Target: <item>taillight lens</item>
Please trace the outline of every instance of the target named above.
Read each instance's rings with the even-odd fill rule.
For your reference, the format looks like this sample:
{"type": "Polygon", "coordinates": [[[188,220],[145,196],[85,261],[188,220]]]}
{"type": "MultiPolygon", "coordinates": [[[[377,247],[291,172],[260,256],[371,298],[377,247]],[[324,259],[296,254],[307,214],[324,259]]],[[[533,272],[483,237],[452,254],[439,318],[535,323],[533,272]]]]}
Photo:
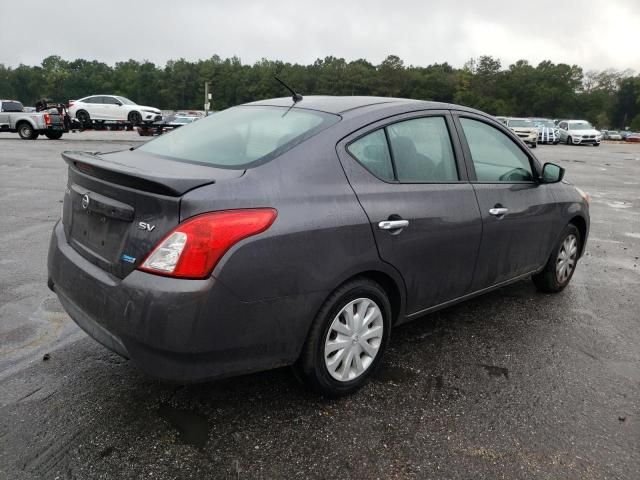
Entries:
{"type": "Polygon", "coordinates": [[[43,117],[44,117],[44,121],[46,125],[50,125],[51,123],[51,118],[49,114],[47,113],[45,113],[43,117]]]}
{"type": "Polygon", "coordinates": [[[274,208],[233,210],[208,213],[195,216],[180,224],[161,241],[144,260],[139,269],[151,273],[174,277],[199,279],[208,277],[215,266],[225,253],[235,244],[243,239],[260,233],[268,229],[276,218],[277,212],[274,208]]]}

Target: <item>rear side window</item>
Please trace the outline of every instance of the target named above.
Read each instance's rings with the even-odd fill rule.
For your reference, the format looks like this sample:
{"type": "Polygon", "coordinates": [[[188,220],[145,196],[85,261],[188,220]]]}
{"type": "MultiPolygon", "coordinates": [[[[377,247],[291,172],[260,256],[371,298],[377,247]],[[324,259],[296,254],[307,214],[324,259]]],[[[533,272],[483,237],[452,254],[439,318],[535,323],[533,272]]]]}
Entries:
{"type": "Polygon", "coordinates": [[[453,150],[444,117],[424,117],[405,121],[389,125],[387,129],[398,181],[407,183],[420,182],[450,182],[457,181],[458,177],[453,150]]]}
{"type": "Polygon", "coordinates": [[[187,125],[155,139],[141,146],[139,150],[168,157],[180,161],[209,165],[222,168],[241,169],[267,161],[283,153],[290,148],[339,121],[339,116],[323,112],[308,110],[261,106],[242,106],[228,109],[187,125]]]}
{"type": "Polygon", "coordinates": [[[375,175],[383,180],[394,181],[394,176],[389,150],[384,131],[381,129],[360,138],[349,145],[347,149],[358,161],[375,175]]]}
{"type": "Polygon", "coordinates": [[[2,102],[2,111],[5,112],[22,112],[23,110],[23,105],[19,102],[11,101],[7,101],[9,102],[2,102]]]}
{"type": "Polygon", "coordinates": [[[96,104],[101,103],[100,101],[100,97],[89,97],[81,101],[84,103],[96,104]]]}
{"type": "Polygon", "coordinates": [[[482,122],[466,118],[460,119],[471,154],[476,174],[477,180],[487,182],[510,182],[529,181],[533,180],[532,170],[528,157],[516,144],[513,140],[496,128],[482,122]]]}

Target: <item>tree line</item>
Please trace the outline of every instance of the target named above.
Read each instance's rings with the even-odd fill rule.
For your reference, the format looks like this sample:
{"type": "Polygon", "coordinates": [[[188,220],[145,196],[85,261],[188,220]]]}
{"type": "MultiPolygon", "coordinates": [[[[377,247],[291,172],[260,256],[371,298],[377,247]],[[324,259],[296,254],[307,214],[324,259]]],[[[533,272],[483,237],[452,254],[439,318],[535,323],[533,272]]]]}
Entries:
{"type": "Polygon", "coordinates": [[[95,60],[78,59],[70,61],[57,56],[48,56],[37,66],[21,65],[11,68],[0,63],[0,98],[18,99],[28,106],[43,98],[64,102],[97,93],[111,93],[125,96],[139,103],[168,110],[189,109],[202,109],[204,101],[204,81],[210,81],[212,88],[212,110],[220,110],[240,103],[289,94],[273,78],[276,74],[302,94],[329,95],[368,95],[402,97],[456,103],[480,109],[494,115],[586,118],[601,128],[626,128],[640,130],[640,76],[630,71],[606,70],[585,72],[580,66],[544,61],[535,66],[522,59],[506,67],[496,57],[484,56],[470,60],[460,69],[446,63],[421,66],[406,65],[398,56],[390,55],[377,66],[364,59],[350,61],[330,56],[307,65],[294,64],[264,59],[251,65],[242,63],[237,57],[223,59],[215,55],[206,60],[190,61],[183,59],[168,61],[163,67],[147,61],[128,60],[111,65],[95,60]]]}

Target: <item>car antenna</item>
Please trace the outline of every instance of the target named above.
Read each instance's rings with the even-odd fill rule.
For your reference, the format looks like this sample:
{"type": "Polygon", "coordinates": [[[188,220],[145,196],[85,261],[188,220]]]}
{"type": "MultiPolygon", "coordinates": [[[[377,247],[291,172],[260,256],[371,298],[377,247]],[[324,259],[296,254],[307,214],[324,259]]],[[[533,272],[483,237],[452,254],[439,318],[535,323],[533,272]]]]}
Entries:
{"type": "Polygon", "coordinates": [[[277,76],[273,77],[283,86],[288,90],[291,92],[294,103],[296,103],[302,100],[303,100],[303,96],[296,92],[289,86],[277,76]]]}

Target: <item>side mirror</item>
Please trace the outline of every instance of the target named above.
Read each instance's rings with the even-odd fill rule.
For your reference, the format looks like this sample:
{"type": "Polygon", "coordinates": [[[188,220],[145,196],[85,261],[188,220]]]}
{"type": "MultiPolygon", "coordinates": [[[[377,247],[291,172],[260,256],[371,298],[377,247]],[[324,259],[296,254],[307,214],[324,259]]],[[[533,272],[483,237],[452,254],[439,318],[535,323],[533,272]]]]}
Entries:
{"type": "Polygon", "coordinates": [[[555,164],[551,163],[545,163],[543,167],[542,174],[540,178],[541,183],[557,183],[561,181],[564,177],[565,169],[555,164]]]}
{"type": "Polygon", "coordinates": [[[114,103],[118,106],[122,106],[122,103],[118,101],[117,101],[114,103]]]}

